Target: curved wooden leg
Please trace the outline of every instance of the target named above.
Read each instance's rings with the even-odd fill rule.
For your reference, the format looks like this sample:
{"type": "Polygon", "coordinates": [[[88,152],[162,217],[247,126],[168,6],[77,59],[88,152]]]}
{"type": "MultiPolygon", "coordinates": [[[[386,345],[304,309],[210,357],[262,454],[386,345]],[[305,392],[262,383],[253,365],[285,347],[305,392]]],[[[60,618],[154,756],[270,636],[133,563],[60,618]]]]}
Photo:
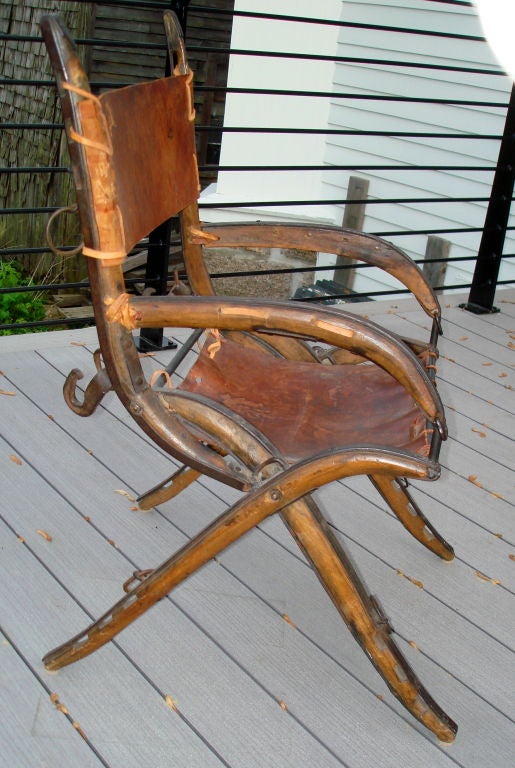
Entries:
{"type": "MultiPolygon", "coordinates": [[[[309,462],[300,463],[274,476],[272,464],[265,469],[272,475],[264,484],[250,492],[156,569],[91,626],[45,656],[43,661],[47,669],[55,670],[86,656],[103,645],[195,571],[267,517],[283,509],[296,499],[304,496],[320,485],[345,476],[361,473],[368,467],[376,466],[379,460],[383,466],[397,469],[399,473],[425,476],[425,469],[407,455],[388,452],[378,452],[374,449],[363,448],[358,451],[345,449],[335,453],[331,451],[309,462]]],[[[249,443],[249,449],[260,458],[267,457],[265,448],[254,441],[249,443]]],[[[268,458],[278,467],[283,464],[281,459],[269,453],[268,458]]]]}
{"type": "Polygon", "coordinates": [[[158,485],[147,491],[137,498],[138,505],[141,510],[146,511],[175,497],[193,482],[201,476],[201,473],[186,466],[182,466],[172,475],[163,481],[158,485]]]}
{"type": "Polygon", "coordinates": [[[370,475],[370,480],[407,530],[426,547],[443,559],[449,561],[454,558],[454,551],[452,547],[438,532],[427,519],[400,480],[383,475],[370,475]]]}
{"type": "Polygon", "coordinates": [[[173,555],[154,570],[101,617],[82,632],[48,653],[42,660],[47,670],[56,670],[88,655],[109,641],[133,621],[166,595],[176,586],[245,533],[282,507],[284,503],[273,488],[262,487],[240,500],[173,555]]]}
{"type": "Polygon", "coordinates": [[[413,715],[443,741],[450,742],[455,738],[457,726],[437,704],[423,686],[391,637],[392,628],[375,598],[369,595],[364,584],[345,551],[316,505],[309,496],[284,508],[281,514],[287,526],[303,551],[312,564],[320,580],[352,633],[388,685],[392,692],[413,715]]]}

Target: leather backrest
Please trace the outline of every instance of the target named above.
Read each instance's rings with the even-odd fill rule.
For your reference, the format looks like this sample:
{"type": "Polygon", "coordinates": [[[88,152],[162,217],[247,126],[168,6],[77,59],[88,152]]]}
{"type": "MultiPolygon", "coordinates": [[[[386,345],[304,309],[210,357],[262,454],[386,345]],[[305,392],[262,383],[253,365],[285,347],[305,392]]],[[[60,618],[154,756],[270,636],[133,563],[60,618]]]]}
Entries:
{"type": "Polygon", "coordinates": [[[84,144],[90,192],[100,242],[95,247],[106,250],[116,249],[114,230],[121,226],[123,234],[120,244],[126,254],[140,240],[159,225],[197,199],[199,190],[190,85],[191,75],[169,77],[108,92],[100,96],[99,100],[82,99],[78,104],[82,137],[94,144],[84,144]],[[110,149],[110,151],[99,151],[94,142],[110,149]]]}

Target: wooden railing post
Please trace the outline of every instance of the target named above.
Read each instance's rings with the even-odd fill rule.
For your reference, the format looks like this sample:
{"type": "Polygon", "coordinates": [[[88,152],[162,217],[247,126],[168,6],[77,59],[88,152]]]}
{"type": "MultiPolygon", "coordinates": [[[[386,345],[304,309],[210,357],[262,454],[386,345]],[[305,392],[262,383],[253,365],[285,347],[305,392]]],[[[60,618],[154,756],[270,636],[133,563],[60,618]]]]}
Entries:
{"type": "MultiPolygon", "coordinates": [[[[346,202],[342,224],[342,227],[362,232],[364,223],[366,204],[364,201],[368,198],[369,181],[360,177],[350,176],[347,192],[346,202]],[[358,200],[358,203],[353,203],[352,200],[358,200]]],[[[355,270],[350,268],[345,269],[335,269],[333,278],[334,282],[348,291],[352,289],[355,278],[355,270]]],[[[355,260],[342,256],[337,256],[335,267],[349,266],[356,262],[355,260]]]]}
{"type": "Polygon", "coordinates": [[[443,287],[447,266],[447,260],[449,256],[451,245],[450,241],[437,236],[429,235],[427,240],[426,249],[424,257],[423,272],[431,287],[438,289],[443,287]]]}

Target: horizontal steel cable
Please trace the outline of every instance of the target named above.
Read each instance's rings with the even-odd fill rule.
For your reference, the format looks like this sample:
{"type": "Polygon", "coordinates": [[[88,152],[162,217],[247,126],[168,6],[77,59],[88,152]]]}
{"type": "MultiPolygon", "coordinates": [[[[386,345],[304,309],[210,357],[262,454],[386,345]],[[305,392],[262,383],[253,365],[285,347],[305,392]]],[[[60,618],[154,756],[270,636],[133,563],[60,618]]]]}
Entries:
{"type": "MultiPolygon", "coordinates": [[[[506,77],[504,71],[499,68],[464,67],[455,65],[439,64],[416,61],[400,61],[396,59],[384,59],[344,56],[290,52],[268,51],[253,49],[230,48],[211,46],[198,46],[190,45],[188,49],[191,58],[196,53],[217,53],[232,56],[247,56],[277,59],[283,59],[383,66],[422,69],[432,71],[461,72],[462,73],[501,76],[506,77]]],[[[76,44],[82,45],[102,47],[150,50],[163,50],[162,44],[156,43],[142,43],[91,38],[76,38],[76,44]]],[[[6,33],[0,33],[0,41],[8,41],[41,43],[41,37],[30,35],[14,35],[6,33]]]]}
{"type": "MultiPolygon", "coordinates": [[[[497,166],[449,165],[417,165],[377,164],[373,165],[365,164],[339,165],[331,164],[307,165],[222,165],[209,164],[197,166],[200,172],[247,172],[251,171],[260,172],[272,172],[279,171],[283,172],[316,171],[383,171],[387,170],[412,171],[461,171],[492,172],[496,170],[497,166]]],[[[26,173],[30,174],[59,173],[71,173],[71,169],[63,166],[25,166],[0,168],[0,174],[19,174],[26,173]]]]}
{"type": "MultiPolygon", "coordinates": [[[[364,101],[373,101],[394,103],[437,104],[456,106],[463,106],[497,108],[507,110],[508,101],[499,102],[427,97],[410,97],[367,94],[359,94],[344,92],[310,91],[279,89],[242,88],[219,86],[196,86],[196,92],[206,92],[249,95],[278,96],[341,99],[364,101]]],[[[55,87],[55,82],[51,80],[39,80],[0,78],[0,85],[36,87],[55,87]]],[[[90,83],[92,90],[121,88],[133,84],[129,82],[92,81],[90,83]]]]}

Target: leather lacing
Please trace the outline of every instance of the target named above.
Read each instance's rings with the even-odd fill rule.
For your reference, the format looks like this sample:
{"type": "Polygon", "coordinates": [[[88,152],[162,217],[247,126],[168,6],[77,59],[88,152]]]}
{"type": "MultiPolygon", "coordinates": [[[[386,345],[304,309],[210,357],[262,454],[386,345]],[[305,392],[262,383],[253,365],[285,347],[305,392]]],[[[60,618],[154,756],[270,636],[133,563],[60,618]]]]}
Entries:
{"type": "MultiPolygon", "coordinates": [[[[111,144],[97,142],[79,133],[72,127],[69,130],[69,135],[72,140],[86,147],[102,152],[110,157],[113,155],[113,149],[111,144]]],[[[104,251],[91,248],[87,246],[82,246],[82,252],[85,256],[102,260],[111,260],[122,261],[126,256],[125,251],[104,251]]],[[[67,82],[62,82],[63,89],[73,93],[96,104],[103,118],[102,105],[100,99],[90,92],[67,82]]]]}
{"type": "MultiPolygon", "coordinates": [[[[214,337],[214,341],[207,346],[206,350],[210,358],[213,359],[221,347],[223,342],[223,338],[219,330],[215,328],[205,329],[206,336],[210,335],[214,337]]],[[[200,340],[197,343],[199,350],[202,351],[202,344],[200,340]]]]}
{"type": "Polygon", "coordinates": [[[162,375],[166,382],[167,389],[173,389],[173,386],[170,374],[166,369],[158,369],[153,372],[149,380],[149,385],[151,388],[162,375]]]}

